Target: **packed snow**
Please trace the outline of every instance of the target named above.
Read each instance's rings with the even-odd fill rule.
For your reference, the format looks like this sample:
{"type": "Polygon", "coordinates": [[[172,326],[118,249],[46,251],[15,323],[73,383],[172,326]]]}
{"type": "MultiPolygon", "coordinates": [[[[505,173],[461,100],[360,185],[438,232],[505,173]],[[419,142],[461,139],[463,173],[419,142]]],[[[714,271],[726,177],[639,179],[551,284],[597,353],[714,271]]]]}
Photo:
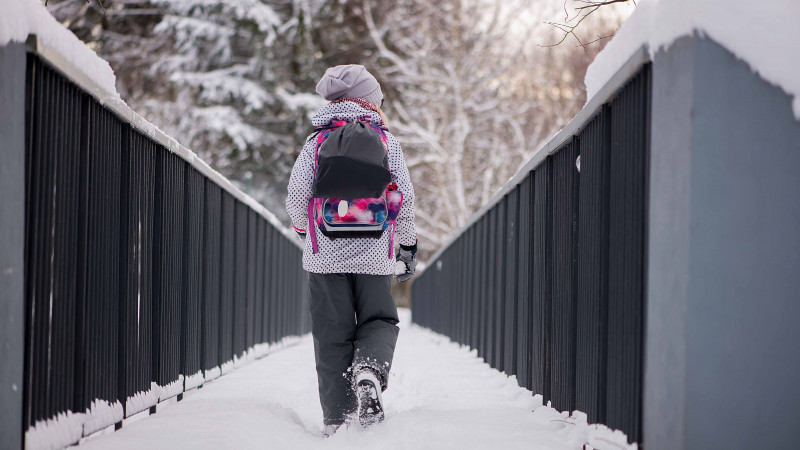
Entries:
{"type": "Polygon", "coordinates": [[[800,3],[796,0],[773,0],[763,3],[741,0],[640,0],[632,15],[622,26],[615,36],[589,67],[585,79],[587,99],[591,99],[625,62],[642,46],[646,46],[651,57],[681,37],[697,33],[707,36],[727,49],[750,66],[752,70],[767,81],[780,87],[793,98],[793,108],[796,119],[800,119],[800,30],[796,23],[800,10],[800,3]]]}
{"type": "Polygon", "coordinates": [[[332,449],[370,448],[391,449],[581,449],[586,442],[594,448],[636,448],[627,444],[623,434],[598,425],[588,425],[582,413],[566,414],[542,405],[541,398],[518,386],[515,379],[490,368],[474,352],[443,337],[410,323],[410,312],[401,309],[401,330],[388,389],[383,396],[387,417],[385,421],[366,430],[356,426],[340,429],[332,438],[322,437],[322,415],[318,397],[312,338],[306,335],[293,345],[247,364],[197,390],[185,392],[183,401],[169,403],[156,414],[123,426],[118,432],[110,431],[85,439],[81,446],[83,450],[112,448],[117,449],[275,448],[332,449]]]}

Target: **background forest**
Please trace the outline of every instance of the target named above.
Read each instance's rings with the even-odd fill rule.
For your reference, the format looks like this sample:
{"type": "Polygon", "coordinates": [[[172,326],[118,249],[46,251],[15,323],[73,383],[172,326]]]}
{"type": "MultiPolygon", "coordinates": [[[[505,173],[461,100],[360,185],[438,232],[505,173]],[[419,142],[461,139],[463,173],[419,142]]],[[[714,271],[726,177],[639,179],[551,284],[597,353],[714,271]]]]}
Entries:
{"type": "Polygon", "coordinates": [[[110,64],[117,74],[117,90],[133,109],[190,148],[289,224],[283,205],[290,169],[311,129],[310,117],[324,102],[313,89],[328,66],[353,63],[364,64],[381,82],[390,129],[402,143],[417,195],[417,224],[423,261],[464,225],[470,216],[500,188],[548,137],[561,128],[586,103],[583,79],[587,66],[627,13],[606,7],[581,25],[581,42],[597,41],[581,47],[574,35],[555,47],[565,33],[545,21],[563,22],[575,6],[562,0],[332,0],[118,0],[114,1],[48,0],[48,9],[110,64]]]}

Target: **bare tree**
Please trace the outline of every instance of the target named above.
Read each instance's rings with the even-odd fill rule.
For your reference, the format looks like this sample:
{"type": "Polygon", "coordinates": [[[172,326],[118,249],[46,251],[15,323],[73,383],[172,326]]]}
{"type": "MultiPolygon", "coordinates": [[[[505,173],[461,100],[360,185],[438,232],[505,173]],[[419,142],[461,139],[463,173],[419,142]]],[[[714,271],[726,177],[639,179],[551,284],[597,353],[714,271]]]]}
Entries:
{"type": "Polygon", "coordinates": [[[571,49],[543,49],[535,45],[538,40],[553,35],[547,26],[535,28],[536,18],[544,15],[545,2],[520,0],[501,2],[486,0],[444,0],[434,3],[423,0],[399,1],[392,9],[381,8],[379,18],[372,1],[362,0],[361,12],[377,51],[374,58],[379,74],[394,89],[387,103],[391,129],[397,133],[404,146],[408,165],[416,182],[418,227],[423,255],[438,248],[470,218],[518,169],[546,139],[573,116],[585,101],[582,85],[583,75],[590,60],[571,49]],[[525,16],[535,25],[524,23],[525,16]]]}
{"type": "Polygon", "coordinates": [[[570,8],[574,11],[570,15],[569,0],[565,0],[563,5],[565,16],[564,20],[561,22],[548,21],[547,24],[552,26],[563,33],[560,40],[552,44],[544,45],[546,47],[554,47],[563,43],[571,36],[576,40],[579,46],[585,48],[591,44],[613,37],[613,33],[602,35],[597,34],[582,37],[576,32],[583,22],[602,7],[622,3],[627,4],[631,3],[636,4],[636,0],[573,0],[574,5],[570,8]]]}

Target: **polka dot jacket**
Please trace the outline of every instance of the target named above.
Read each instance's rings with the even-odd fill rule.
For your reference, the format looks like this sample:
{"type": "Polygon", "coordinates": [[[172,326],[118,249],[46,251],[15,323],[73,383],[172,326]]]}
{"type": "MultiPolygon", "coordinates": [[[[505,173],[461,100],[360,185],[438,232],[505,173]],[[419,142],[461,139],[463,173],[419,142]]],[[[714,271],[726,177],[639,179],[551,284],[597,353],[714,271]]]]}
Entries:
{"type": "MultiPolygon", "coordinates": [[[[379,275],[390,275],[394,273],[394,258],[387,257],[391,234],[391,228],[384,232],[380,239],[366,238],[338,238],[332,241],[321,233],[314,223],[319,253],[312,253],[311,238],[307,236],[303,256],[303,268],[307,271],[317,273],[357,273],[379,275]]],[[[295,229],[300,232],[307,232],[309,224],[308,217],[308,204],[312,196],[315,140],[309,139],[306,143],[293,168],[288,187],[288,195],[286,199],[286,208],[295,229]]],[[[403,193],[403,202],[396,223],[395,242],[409,246],[416,242],[416,230],[414,222],[414,190],[399,142],[392,134],[387,132],[389,147],[389,164],[392,180],[403,193]]],[[[312,122],[315,127],[326,125],[335,120],[351,120],[367,117],[374,122],[381,124],[381,118],[376,112],[368,110],[354,102],[346,101],[324,105],[312,118],[312,122]]]]}

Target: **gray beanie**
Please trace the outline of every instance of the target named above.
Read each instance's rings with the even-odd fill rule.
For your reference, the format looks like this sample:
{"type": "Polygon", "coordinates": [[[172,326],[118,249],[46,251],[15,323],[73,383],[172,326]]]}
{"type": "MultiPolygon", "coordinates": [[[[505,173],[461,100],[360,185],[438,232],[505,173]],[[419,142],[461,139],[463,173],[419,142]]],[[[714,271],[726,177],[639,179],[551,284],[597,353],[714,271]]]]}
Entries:
{"type": "Polygon", "coordinates": [[[383,96],[378,81],[361,65],[340,65],[334,67],[328,68],[316,87],[316,92],[326,99],[330,101],[342,98],[361,98],[375,105],[380,105],[383,96]]]}

